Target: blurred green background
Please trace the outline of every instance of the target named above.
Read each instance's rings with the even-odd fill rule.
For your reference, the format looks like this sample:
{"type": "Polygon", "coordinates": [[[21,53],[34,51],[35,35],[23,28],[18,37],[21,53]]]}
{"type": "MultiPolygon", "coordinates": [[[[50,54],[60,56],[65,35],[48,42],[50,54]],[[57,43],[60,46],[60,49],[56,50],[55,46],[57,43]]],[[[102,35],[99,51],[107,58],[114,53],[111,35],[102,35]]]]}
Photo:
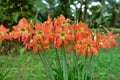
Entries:
{"type": "Polygon", "coordinates": [[[3,24],[7,27],[12,27],[12,25],[17,24],[18,20],[23,17],[27,18],[29,20],[40,20],[42,22],[46,20],[49,13],[51,17],[56,17],[60,15],[60,14],[64,14],[64,16],[69,18],[74,21],[79,21],[81,20],[88,24],[92,25],[92,27],[97,27],[101,24],[104,24],[105,26],[112,27],[120,27],[120,0],[0,0],[0,24],[3,24]]]}

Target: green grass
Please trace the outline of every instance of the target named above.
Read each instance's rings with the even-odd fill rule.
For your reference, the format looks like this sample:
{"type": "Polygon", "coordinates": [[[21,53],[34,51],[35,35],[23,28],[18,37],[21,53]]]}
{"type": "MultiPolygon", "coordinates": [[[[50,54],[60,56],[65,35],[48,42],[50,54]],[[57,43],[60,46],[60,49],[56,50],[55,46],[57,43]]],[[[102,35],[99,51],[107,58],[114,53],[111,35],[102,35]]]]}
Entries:
{"type": "MultiPolygon", "coordinates": [[[[9,72],[6,77],[6,80],[42,80],[40,79],[45,80],[47,80],[45,74],[44,76],[44,71],[45,71],[40,60],[38,55],[34,55],[33,53],[28,53],[22,54],[21,52],[21,55],[15,56],[8,55],[6,56],[1,56],[0,54],[0,72],[2,69],[4,73],[5,72],[9,71],[9,72]]],[[[101,50],[98,57],[95,57],[94,68],[95,66],[94,72],[94,76],[96,80],[120,80],[120,75],[119,77],[120,71],[120,44],[119,44],[117,48],[113,48],[105,50],[101,50]]],[[[120,37],[118,38],[117,39],[118,43],[120,43],[120,38],[120,37]]],[[[54,50],[53,51],[54,53],[54,50]]]]}
{"type": "Polygon", "coordinates": [[[99,80],[120,80],[120,75],[119,77],[120,71],[120,37],[118,38],[117,39],[117,40],[119,44],[117,48],[111,48],[106,50],[102,50],[99,52],[99,56],[95,58],[98,58],[95,60],[98,60],[94,63],[96,63],[95,66],[95,77],[99,80]]]}
{"type": "Polygon", "coordinates": [[[38,56],[33,54],[28,54],[27,52],[27,54],[16,56],[0,56],[0,69],[4,69],[5,70],[4,72],[9,70],[10,71],[7,76],[7,80],[39,80],[45,76],[41,73],[43,73],[43,69],[44,69],[42,66],[42,65],[38,56]]]}

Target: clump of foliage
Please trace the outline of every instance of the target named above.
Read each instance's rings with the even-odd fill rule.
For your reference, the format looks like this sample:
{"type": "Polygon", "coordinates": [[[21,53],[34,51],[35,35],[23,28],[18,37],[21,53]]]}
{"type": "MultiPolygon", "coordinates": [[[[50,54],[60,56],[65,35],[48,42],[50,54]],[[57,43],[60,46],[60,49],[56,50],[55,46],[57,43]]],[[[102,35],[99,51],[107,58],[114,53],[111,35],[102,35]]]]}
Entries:
{"type": "Polygon", "coordinates": [[[81,21],[77,23],[70,23],[70,19],[69,18],[65,18],[62,14],[57,18],[52,19],[49,15],[47,21],[43,22],[44,23],[34,22],[30,22],[25,18],[20,19],[20,20],[17,25],[13,26],[13,30],[10,32],[9,33],[9,29],[4,27],[3,25],[0,25],[1,30],[0,31],[0,43],[5,40],[9,40],[18,39],[18,41],[21,41],[26,48],[26,50],[32,48],[35,54],[38,54],[42,62],[46,72],[46,74],[49,80],[59,80],[57,79],[64,80],[89,80],[93,80],[94,78],[94,76],[92,76],[93,68],[93,63],[92,65],[94,55],[97,56],[100,54],[98,53],[102,48],[105,49],[113,47],[111,46],[117,47],[118,45],[116,38],[117,38],[119,34],[113,34],[113,31],[109,31],[108,29],[103,26],[100,26],[108,33],[101,32],[96,29],[93,30],[89,28],[87,24],[85,24],[81,21]],[[51,45],[56,51],[56,52],[54,55],[57,57],[50,61],[47,55],[48,55],[48,52],[51,52],[51,45]],[[55,63],[53,65],[49,63],[53,61],[55,61],[55,63]],[[84,57],[85,58],[82,64],[82,57],[84,57]]]}

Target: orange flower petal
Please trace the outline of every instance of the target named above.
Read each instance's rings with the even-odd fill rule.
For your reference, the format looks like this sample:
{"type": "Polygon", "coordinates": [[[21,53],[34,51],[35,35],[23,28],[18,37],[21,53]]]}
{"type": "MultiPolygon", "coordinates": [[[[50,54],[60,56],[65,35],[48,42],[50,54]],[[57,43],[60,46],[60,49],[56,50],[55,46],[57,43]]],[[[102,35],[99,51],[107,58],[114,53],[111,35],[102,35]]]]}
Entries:
{"type": "Polygon", "coordinates": [[[19,20],[18,26],[27,27],[29,27],[29,24],[26,18],[23,17],[23,18],[19,20]]]}
{"type": "Polygon", "coordinates": [[[38,51],[38,47],[35,47],[33,48],[34,50],[35,55],[38,51]]]}
{"type": "Polygon", "coordinates": [[[62,39],[60,38],[58,38],[56,44],[56,46],[57,48],[61,46],[62,44],[62,39]]]}
{"type": "Polygon", "coordinates": [[[64,41],[64,45],[67,46],[68,46],[69,43],[68,42],[65,38],[64,41]]]}
{"type": "Polygon", "coordinates": [[[35,27],[36,25],[35,29],[38,30],[42,30],[42,25],[38,22],[36,22],[35,27]]]}
{"type": "Polygon", "coordinates": [[[74,40],[74,36],[73,36],[69,34],[66,36],[67,39],[73,41],[74,40]]]}
{"type": "Polygon", "coordinates": [[[91,48],[93,53],[97,56],[98,54],[98,52],[96,48],[91,48]]]}

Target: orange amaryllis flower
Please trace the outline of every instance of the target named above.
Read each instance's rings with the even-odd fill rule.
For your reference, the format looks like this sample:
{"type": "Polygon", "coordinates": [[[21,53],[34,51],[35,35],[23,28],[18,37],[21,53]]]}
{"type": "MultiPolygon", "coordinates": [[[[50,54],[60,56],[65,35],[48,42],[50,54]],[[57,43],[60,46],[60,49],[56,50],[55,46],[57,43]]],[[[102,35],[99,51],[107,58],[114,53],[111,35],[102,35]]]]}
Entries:
{"type": "Polygon", "coordinates": [[[28,37],[29,31],[28,30],[30,26],[30,25],[26,19],[24,18],[22,18],[19,22],[17,26],[13,26],[13,30],[14,29],[12,33],[13,34],[13,38],[16,39],[18,38],[20,41],[20,37],[22,37],[22,42],[27,35],[28,37]]]}
{"type": "Polygon", "coordinates": [[[84,41],[81,46],[81,52],[80,50],[81,54],[86,55],[87,54],[89,58],[91,55],[91,53],[95,53],[93,54],[98,55],[98,51],[96,47],[96,43],[97,42],[93,41],[92,36],[88,36],[84,41]]]}
{"type": "Polygon", "coordinates": [[[61,46],[63,42],[64,46],[68,46],[69,45],[69,41],[73,41],[74,39],[74,35],[73,35],[68,32],[70,30],[65,29],[64,31],[62,27],[56,27],[56,34],[55,32],[56,36],[55,40],[56,39],[55,41],[55,45],[57,48],[61,46]]]}
{"type": "Polygon", "coordinates": [[[35,30],[34,37],[37,39],[44,39],[42,40],[47,39],[51,38],[50,37],[48,33],[47,32],[48,27],[47,29],[47,27],[43,27],[42,24],[41,24],[37,22],[36,22],[35,26],[35,30]]]}
{"type": "Polygon", "coordinates": [[[34,41],[37,39],[34,39],[35,37],[33,39],[33,41],[32,39],[28,45],[28,48],[32,47],[34,51],[35,55],[39,50],[42,51],[45,49],[48,49],[49,51],[49,41],[47,40],[41,41],[43,40],[38,39],[40,40],[34,41]]]}
{"type": "Polygon", "coordinates": [[[44,36],[52,42],[53,42],[54,36],[55,27],[53,25],[52,19],[50,17],[49,15],[47,21],[45,21],[42,25],[42,26],[44,30],[45,35],[44,36]],[[47,35],[46,36],[46,34],[47,34],[47,35]]]}
{"type": "Polygon", "coordinates": [[[25,46],[26,50],[30,48],[29,46],[30,42],[32,39],[32,35],[28,35],[30,36],[26,36],[24,39],[23,43],[25,46]]]}
{"type": "Polygon", "coordinates": [[[35,41],[33,40],[35,39],[31,39],[30,43],[28,44],[28,48],[32,47],[33,49],[35,54],[39,51],[37,50],[43,51],[42,45],[40,41],[39,40],[35,41]]]}
{"type": "Polygon", "coordinates": [[[76,26],[73,26],[76,28],[75,37],[74,44],[74,48],[77,54],[81,54],[82,56],[81,49],[83,42],[87,39],[85,38],[89,38],[87,37],[92,35],[91,34],[89,31],[87,26],[83,26],[83,23],[82,22],[78,22],[80,23],[76,26]]]}
{"type": "Polygon", "coordinates": [[[74,36],[71,31],[72,31],[71,27],[72,28],[70,24],[70,19],[67,18],[67,20],[63,15],[59,15],[61,16],[57,18],[58,19],[54,18],[54,26],[55,30],[54,33],[55,31],[54,36],[54,43],[55,47],[59,48],[59,46],[60,48],[63,43],[66,47],[67,46],[69,45],[69,41],[73,41],[74,40],[74,36]]]}
{"type": "Polygon", "coordinates": [[[45,28],[47,27],[43,27],[42,24],[41,24],[38,22],[36,22],[35,27],[34,35],[32,40],[30,42],[28,46],[28,48],[33,47],[34,49],[35,54],[39,49],[42,51],[46,48],[49,48],[49,39],[50,39],[48,35],[48,34],[45,33],[45,28]]]}
{"type": "Polygon", "coordinates": [[[83,23],[82,22],[81,20],[75,27],[74,27],[76,31],[76,35],[80,34],[84,36],[84,37],[88,36],[90,32],[89,33],[88,27],[89,26],[83,23]]]}
{"type": "Polygon", "coordinates": [[[114,47],[117,47],[118,44],[116,40],[114,39],[117,38],[119,34],[114,34],[113,36],[113,31],[109,31],[111,32],[108,32],[108,38],[107,36],[108,45],[110,48],[113,44],[114,47]]]}
{"type": "Polygon", "coordinates": [[[77,54],[81,54],[80,50],[81,52],[81,48],[82,44],[85,39],[84,35],[79,34],[75,34],[74,47],[75,50],[77,54]]]}
{"type": "Polygon", "coordinates": [[[75,44],[74,47],[75,52],[76,50],[76,54],[78,54],[82,55],[81,50],[81,44],[75,44]]]}
{"type": "Polygon", "coordinates": [[[7,29],[2,25],[0,25],[0,43],[5,39],[10,39],[10,38],[7,32],[10,30],[8,29],[7,29]]]}
{"type": "Polygon", "coordinates": [[[104,34],[103,36],[99,31],[97,34],[97,39],[96,39],[98,44],[97,48],[100,49],[100,47],[104,48],[104,49],[108,48],[108,43],[107,38],[104,34]]]}
{"type": "MultiPolygon", "coordinates": [[[[116,39],[119,34],[114,34],[113,36],[113,31],[109,31],[111,32],[108,32],[108,36],[104,35],[103,35],[99,32],[97,35],[97,41],[99,45],[103,48],[109,48],[113,45],[115,47],[117,47],[118,44],[116,40],[115,41],[115,37],[116,39]]],[[[100,48],[100,47],[99,46],[99,48],[100,48]]]]}
{"type": "Polygon", "coordinates": [[[58,19],[54,18],[54,23],[59,26],[66,27],[70,25],[70,19],[69,18],[65,18],[64,15],[61,14],[60,17],[56,18],[58,19]]]}

